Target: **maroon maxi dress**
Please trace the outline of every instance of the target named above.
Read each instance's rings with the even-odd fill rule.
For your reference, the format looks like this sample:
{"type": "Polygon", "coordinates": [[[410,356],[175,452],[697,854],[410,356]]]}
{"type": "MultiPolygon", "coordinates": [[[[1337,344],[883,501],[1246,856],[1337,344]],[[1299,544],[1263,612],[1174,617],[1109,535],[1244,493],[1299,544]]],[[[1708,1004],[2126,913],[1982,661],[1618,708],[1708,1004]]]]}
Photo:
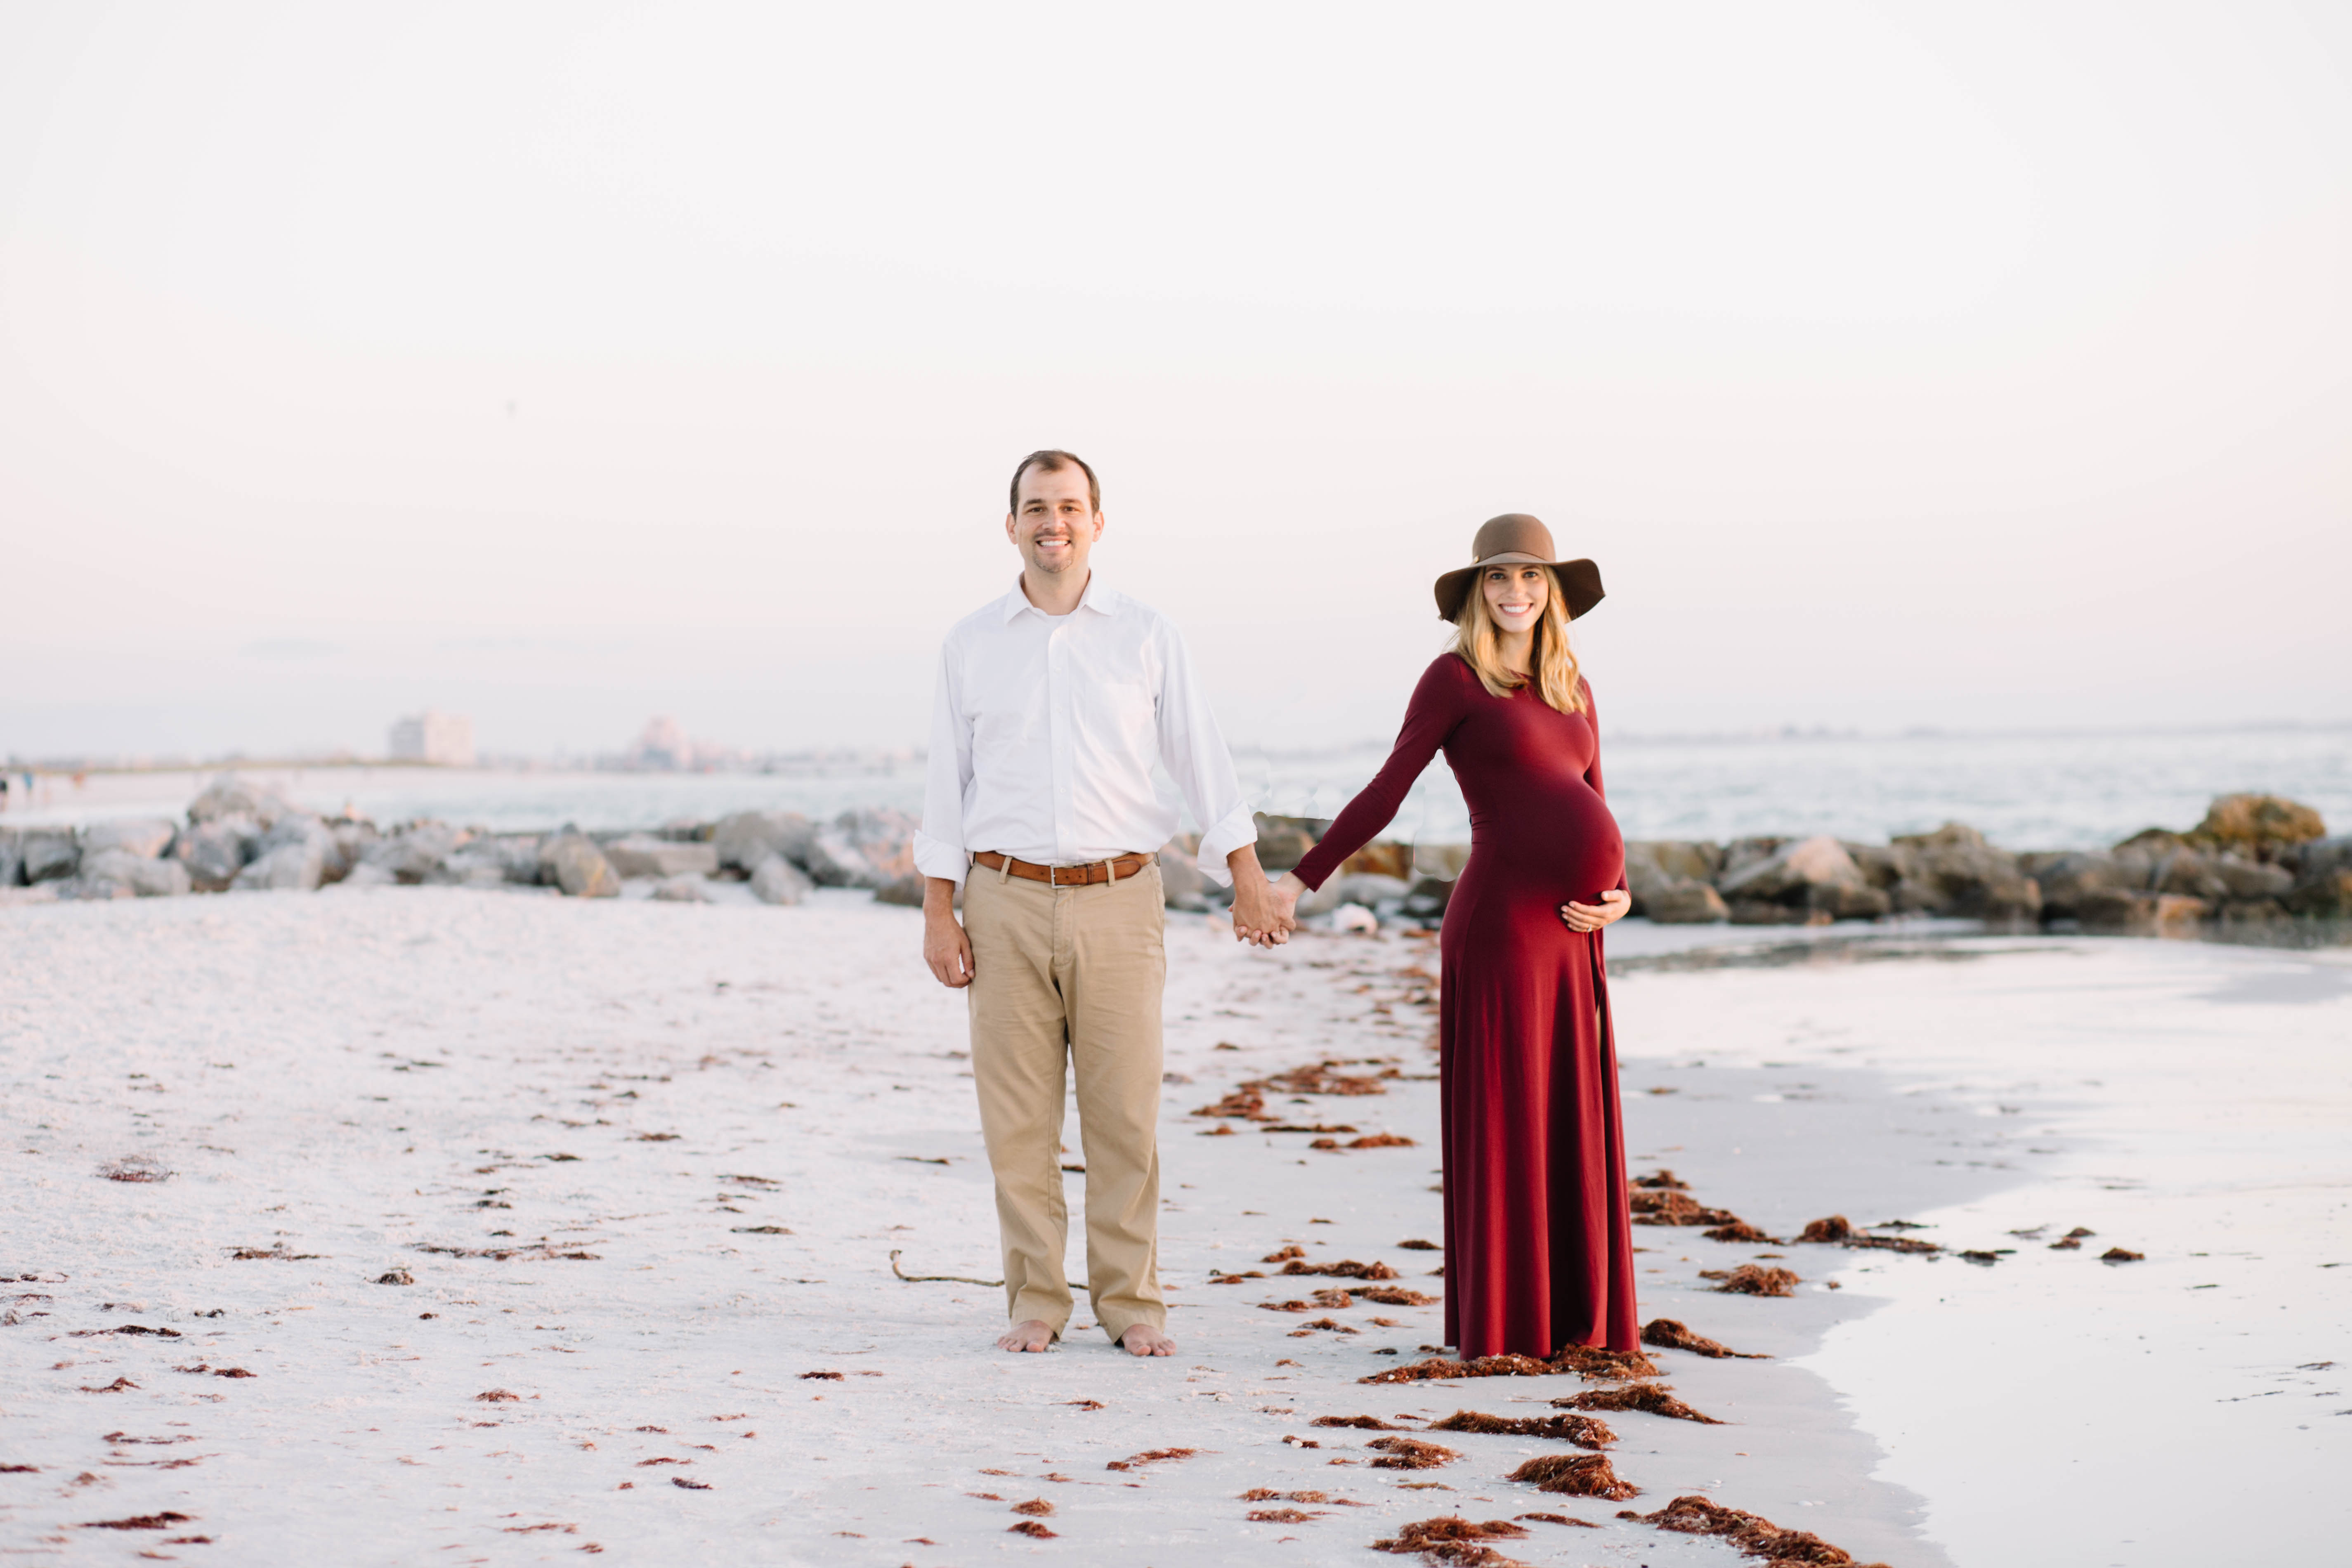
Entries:
{"type": "Polygon", "coordinates": [[[1443,748],[1470,808],[1474,846],[1443,917],[1441,1009],[1446,1337],[1464,1357],[1508,1352],[1549,1356],[1569,1342],[1632,1352],[1638,1344],[1622,1128],[1601,932],[1576,933],[1558,913],[1565,901],[1592,902],[1624,881],[1622,836],[1605,803],[1589,686],[1585,713],[1560,714],[1528,687],[1496,699],[1460,657],[1448,652],[1423,673],[1390,759],[1296,870],[1313,888],[1387,825],[1434,752],[1443,748]]]}

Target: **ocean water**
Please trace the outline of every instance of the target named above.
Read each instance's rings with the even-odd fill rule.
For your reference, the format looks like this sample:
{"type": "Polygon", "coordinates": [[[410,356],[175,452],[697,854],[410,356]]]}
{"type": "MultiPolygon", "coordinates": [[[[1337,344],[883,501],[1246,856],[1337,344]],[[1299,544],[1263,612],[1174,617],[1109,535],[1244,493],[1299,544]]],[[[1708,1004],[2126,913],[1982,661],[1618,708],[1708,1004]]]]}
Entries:
{"type": "MultiPolygon", "coordinates": [[[[2013,849],[2103,847],[2147,826],[2189,827],[2215,795],[2244,790],[2283,795],[2318,808],[2335,832],[2352,831],[2352,726],[2164,732],[1665,740],[1624,738],[1605,742],[1602,760],[1608,799],[1628,838],[1710,838],[1825,833],[1867,842],[1959,820],[2013,849]]],[[[791,809],[819,817],[866,805],[920,811],[923,763],[898,758],[762,773],[668,773],[352,766],[247,769],[247,775],[321,812],[353,811],[384,824],[427,816],[497,830],[648,828],[746,809],[791,809]]],[[[41,777],[29,803],[19,788],[0,823],[77,822],[135,815],[176,816],[212,773],[184,771],[41,777]]],[[[1244,744],[1234,751],[1243,783],[1260,809],[1295,816],[1332,816],[1381,767],[1385,746],[1289,753],[1244,744]]],[[[1469,814],[1442,758],[1423,773],[1389,834],[1429,844],[1466,841],[1469,814]]]]}

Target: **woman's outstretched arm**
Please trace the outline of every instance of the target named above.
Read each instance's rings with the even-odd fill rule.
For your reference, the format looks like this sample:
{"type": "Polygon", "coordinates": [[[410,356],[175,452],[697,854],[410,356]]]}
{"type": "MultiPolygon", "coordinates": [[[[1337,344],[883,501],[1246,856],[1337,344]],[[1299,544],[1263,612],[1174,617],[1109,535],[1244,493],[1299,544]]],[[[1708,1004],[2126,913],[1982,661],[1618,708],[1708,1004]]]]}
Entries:
{"type": "Polygon", "coordinates": [[[1307,889],[1318,889],[1339,866],[1391,823],[1410,790],[1460,720],[1466,668],[1450,652],[1431,664],[1418,683],[1391,755],[1377,775],[1343,809],[1323,838],[1292,873],[1307,889]]]}

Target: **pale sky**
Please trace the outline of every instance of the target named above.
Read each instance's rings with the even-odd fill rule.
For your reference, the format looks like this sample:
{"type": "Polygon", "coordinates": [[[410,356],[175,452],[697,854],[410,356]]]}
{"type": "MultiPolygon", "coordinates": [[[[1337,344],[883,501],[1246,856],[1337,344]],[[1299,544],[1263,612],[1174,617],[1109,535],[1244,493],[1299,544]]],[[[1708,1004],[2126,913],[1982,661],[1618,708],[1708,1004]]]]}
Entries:
{"type": "Polygon", "coordinates": [[[1097,464],[1110,522],[1096,566],[1184,627],[1236,741],[1277,746],[1385,737],[1441,637],[1428,587],[1491,513],[1528,510],[1602,569],[1610,596],[1579,629],[1607,735],[1820,724],[1876,731],[2352,720],[2352,9],[2340,4],[1249,6],[0,4],[0,754],[381,747],[393,717],[428,705],[471,714],[488,750],[618,749],[656,711],[699,735],[753,748],[920,742],[940,633],[1012,582],[1003,487],[1023,451],[1058,444],[1097,464]]]}

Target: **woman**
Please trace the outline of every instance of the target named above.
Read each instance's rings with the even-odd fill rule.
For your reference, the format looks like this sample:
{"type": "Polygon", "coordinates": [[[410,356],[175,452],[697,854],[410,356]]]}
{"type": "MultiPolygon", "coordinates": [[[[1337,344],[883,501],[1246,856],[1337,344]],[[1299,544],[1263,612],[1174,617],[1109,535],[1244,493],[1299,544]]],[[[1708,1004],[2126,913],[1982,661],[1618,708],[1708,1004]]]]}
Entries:
{"type": "Polygon", "coordinates": [[[1445,1218],[1446,1337],[1464,1357],[1508,1352],[1549,1357],[1570,1342],[1632,1352],[1638,1344],[1622,1125],[1600,931],[1627,911],[1622,837],[1603,798],[1591,697],[1568,643],[1568,624],[1603,597],[1598,570],[1590,560],[1559,563],[1549,529],[1531,515],[1506,514],[1482,525],[1473,545],[1474,565],[1440,575],[1434,587],[1441,616],[1455,624],[1454,645],[1423,673],[1388,763],[1276,891],[1282,915],[1385,826],[1434,752],[1444,749],[1471,810],[1474,847],[1445,909],[1441,945],[1441,1081],[1445,1218]]]}

